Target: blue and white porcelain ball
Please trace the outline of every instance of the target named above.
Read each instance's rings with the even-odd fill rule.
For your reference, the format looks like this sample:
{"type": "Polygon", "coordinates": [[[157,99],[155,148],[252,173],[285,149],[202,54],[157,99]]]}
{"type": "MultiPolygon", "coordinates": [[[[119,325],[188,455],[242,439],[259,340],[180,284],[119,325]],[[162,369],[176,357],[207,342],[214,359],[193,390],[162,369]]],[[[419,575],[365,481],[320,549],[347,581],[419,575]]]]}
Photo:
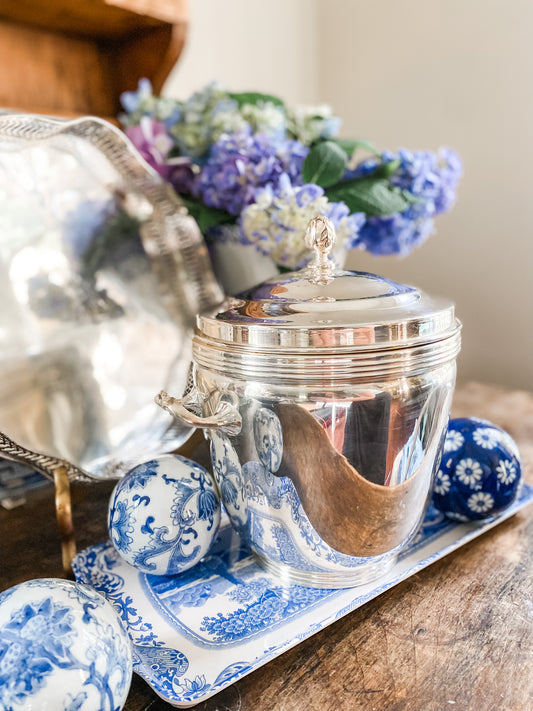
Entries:
{"type": "Polygon", "coordinates": [[[11,711],[119,711],[126,701],[132,676],[132,653],[129,639],[115,610],[104,598],[86,585],[59,579],[40,579],[22,583],[0,594],[0,709],[11,711]]]}
{"type": "Polygon", "coordinates": [[[521,481],[521,461],[517,445],[509,434],[489,421],[473,418],[456,418],[449,421],[442,457],[433,492],[433,504],[449,518],[461,521],[469,521],[485,519],[503,511],[514,501],[518,493],[521,481]]]}
{"type": "Polygon", "coordinates": [[[113,491],[109,505],[108,524],[111,541],[122,558],[142,572],[157,575],[175,575],[192,567],[206,554],[216,535],[220,522],[220,500],[212,478],[205,468],[190,460],[176,455],[165,455],[139,465],[126,474],[113,491]]]}

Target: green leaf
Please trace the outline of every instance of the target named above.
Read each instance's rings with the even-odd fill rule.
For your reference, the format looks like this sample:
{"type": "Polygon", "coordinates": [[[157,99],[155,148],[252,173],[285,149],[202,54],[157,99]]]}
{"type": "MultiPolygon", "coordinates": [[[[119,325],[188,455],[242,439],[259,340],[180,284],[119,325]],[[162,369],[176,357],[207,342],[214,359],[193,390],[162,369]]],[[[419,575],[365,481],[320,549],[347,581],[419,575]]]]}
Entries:
{"type": "Polygon", "coordinates": [[[333,139],[337,145],[339,145],[346,153],[350,158],[356,150],[361,149],[365,150],[379,157],[380,154],[376,147],[370,142],[364,139],[333,139]]]}
{"type": "Polygon", "coordinates": [[[235,222],[236,217],[223,210],[210,207],[193,198],[180,194],[179,197],[188,210],[190,215],[196,220],[202,233],[204,233],[208,228],[222,224],[235,222]]]}
{"type": "Polygon", "coordinates": [[[420,197],[415,195],[409,191],[407,190],[403,190],[403,188],[400,192],[402,196],[410,205],[418,203],[420,201],[420,197]]]}
{"type": "Polygon", "coordinates": [[[302,169],[302,176],[304,183],[314,183],[325,188],[338,182],[344,174],[346,168],[347,156],[343,150],[333,141],[327,140],[316,143],[313,145],[304,161],[302,169]]]}
{"type": "Polygon", "coordinates": [[[410,201],[405,198],[402,191],[394,187],[384,178],[372,176],[367,178],[355,178],[330,187],[325,191],[329,201],[343,201],[347,205],[351,212],[363,212],[370,216],[384,216],[403,211],[409,207],[410,201]]]}
{"type": "Polygon", "coordinates": [[[391,161],[387,163],[383,163],[376,169],[372,175],[372,177],[389,178],[399,168],[401,164],[401,159],[396,159],[398,160],[391,161]]]}
{"type": "Polygon", "coordinates": [[[284,108],[284,102],[278,97],[272,95],[255,92],[242,92],[240,93],[230,93],[230,97],[236,101],[237,101],[239,108],[245,104],[249,104],[256,105],[261,102],[270,102],[277,106],[284,108]]]}

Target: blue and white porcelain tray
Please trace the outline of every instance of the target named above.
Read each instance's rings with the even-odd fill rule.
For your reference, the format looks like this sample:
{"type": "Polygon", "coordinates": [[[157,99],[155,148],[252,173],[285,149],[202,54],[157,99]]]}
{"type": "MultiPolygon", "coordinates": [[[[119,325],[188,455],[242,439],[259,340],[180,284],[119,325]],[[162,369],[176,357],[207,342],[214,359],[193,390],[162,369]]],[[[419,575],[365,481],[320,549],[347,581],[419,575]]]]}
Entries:
{"type": "Polygon", "coordinates": [[[417,537],[392,570],[377,582],[351,589],[337,590],[321,590],[292,585],[283,587],[273,576],[261,569],[226,521],[222,526],[216,541],[208,556],[191,570],[173,577],[159,577],[140,573],[122,560],[109,542],[91,547],[78,554],[73,563],[76,578],[100,591],[116,606],[127,625],[133,648],[134,671],[144,678],[157,694],[175,707],[187,708],[209,697],[388,589],[441,558],[511,516],[533,499],[533,487],[524,485],[517,501],[501,515],[477,524],[455,524],[431,508],[417,537]]]}

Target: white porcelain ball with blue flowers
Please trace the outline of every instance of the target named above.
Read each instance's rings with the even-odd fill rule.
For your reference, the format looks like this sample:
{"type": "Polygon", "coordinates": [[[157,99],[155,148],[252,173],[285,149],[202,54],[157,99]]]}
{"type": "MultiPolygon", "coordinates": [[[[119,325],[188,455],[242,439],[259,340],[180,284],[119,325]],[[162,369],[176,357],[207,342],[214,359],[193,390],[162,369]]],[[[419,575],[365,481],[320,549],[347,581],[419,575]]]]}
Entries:
{"type": "Polygon", "coordinates": [[[507,432],[487,420],[476,418],[456,418],[449,421],[441,462],[436,477],[433,494],[433,504],[450,519],[462,521],[472,521],[485,519],[501,512],[514,502],[519,492],[521,481],[521,460],[517,445],[507,432]]]}
{"type": "Polygon", "coordinates": [[[132,676],[132,652],[128,636],[114,608],[98,593],[86,585],[59,579],[37,579],[20,584],[0,594],[0,709],[6,711],[119,711],[126,701],[132,676]]]}
{"type": "Polygon", "coordinates": [[[157,575],[175,575],[192,567],[207,553],[217,533],[220,522],[220,500],[212,477],[205,468],[187,458],[176,455],[164,455],[136,466],[115,487],[110,500],[108,516],[108,524],[111,541],[122,558],[142,572],[157,575]]]}

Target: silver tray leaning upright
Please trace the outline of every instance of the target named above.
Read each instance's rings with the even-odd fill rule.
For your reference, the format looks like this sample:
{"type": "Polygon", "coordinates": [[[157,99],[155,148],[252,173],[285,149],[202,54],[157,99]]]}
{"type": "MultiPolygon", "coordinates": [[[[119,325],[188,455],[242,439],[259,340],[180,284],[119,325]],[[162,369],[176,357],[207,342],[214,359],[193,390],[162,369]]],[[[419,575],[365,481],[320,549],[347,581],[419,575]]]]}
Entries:
{"type": "Polygon", "coordinates": [[[32,115],[0,115],[0,429],[24,447],[68,460],[97,478],[118,476],[134,464],[180,445],[191,431],[176,426],[170,417],[153,403],[153,397],[162,387],[183,392],[188,374],[191,332],[196,312],[218,304],[224,295],[215,279],[201,233],[172,190],[143,159],[121,131],[103,120],[89,117],[68,121],[32,115]]]}

